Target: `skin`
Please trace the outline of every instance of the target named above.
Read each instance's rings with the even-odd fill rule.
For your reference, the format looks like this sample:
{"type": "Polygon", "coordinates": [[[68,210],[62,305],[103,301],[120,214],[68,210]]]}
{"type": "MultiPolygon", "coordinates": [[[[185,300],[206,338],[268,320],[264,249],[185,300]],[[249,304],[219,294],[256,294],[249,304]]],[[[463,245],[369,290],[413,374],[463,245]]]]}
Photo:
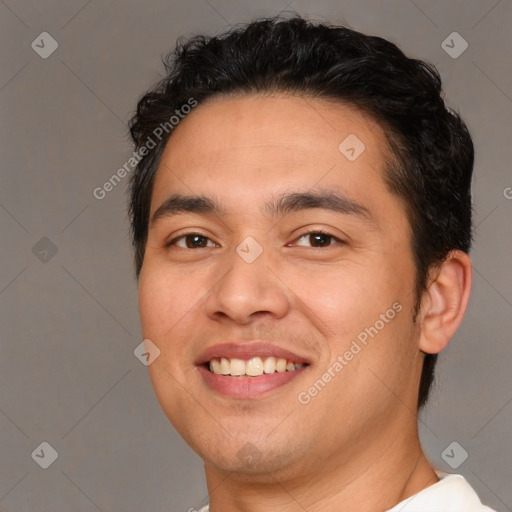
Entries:
{"type": "Polygon", "coordinates": [[[241,96],[215,99],[196,107],[176,128],[166,147],[156,177],[151,204],[151,216],[173,194],[204,196],[218,201],[224,209],[216,213],[187,212],[162,216],[150,224],[145,256],[139,282],[139,302],[143,336],[159,347],[161,354],[148,368],[161,408],[184,439],[204,460],[211,512],[292,511],[383,511],[437,481],[437,477],[422,451],[418,438],[416,402],[424,353],[442,351],[462,320],[471,284],[471,265],[466,254],[454,250],[441,266],[434,268],[422,298],[419,316],[414,320],[416,271],[411,248],[411,232],[403,203],[389,191],[384,181],[384,166],[390,155],[383,130],[376,122],[349,106],[317,99],[280,94],[272,96],[241,96]],[[288,384],[254,399],[224,397],[206,385],[195,363],[202,350],[227,341],[243,344],[261,339],[307,358],[310,364],[288,384]],[[283,194],[328,192],[346,196],[366,209],[368,216],[316,208],[270,215],[267,205],[283,194]],[[402,309],[305,405],[298,400],[299,393],[306,391],[349,349],[354,339],[397,302],[402,309]],[[349,161],[337,147],[351,133],[365,143],[365,149],[355,161],[349,161]],[[235,250],[250,235],[264,251],[253,263],[246,263],[235,250]],[[185,234],[200,234],[204,247],[187,248],[185,234]],[[331,235],[319,248],[308,234],[321,231],[331,235]],[[240,456],[252,452],[252,459],[240,456]]]}

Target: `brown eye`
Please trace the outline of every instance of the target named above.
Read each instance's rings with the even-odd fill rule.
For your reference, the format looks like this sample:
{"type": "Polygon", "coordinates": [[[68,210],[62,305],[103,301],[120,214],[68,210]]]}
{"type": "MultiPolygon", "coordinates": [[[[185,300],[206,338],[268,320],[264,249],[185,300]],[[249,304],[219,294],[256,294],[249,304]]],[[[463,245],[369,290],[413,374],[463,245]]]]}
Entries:
{"type": "Polygon", "coordinates": [[[169,244],[169,246],[176,246],[182,248],[189,249],[193,249],[211,247],[215,247],[215,245],[208,237],[195,233],[183,235],[172,240],[169,244]]]}
{"type": "Polygon", "coordinates": [[[207,246],[207,238],[203,236],[199,235],[187,235],[185,238],[185,243],[188,248],[205,247],[207,246]]]}
{"type": "Polygon", "coordinates": [[[327,246],[331,244],[333,240],[333,237],[329,235],[322,233],[316,233],[308,235],[311,243],[310,244],[314,247],[323,247],[327,246]]]}
{"type": "Polygon", "coordinates": [[[318,232],[306,233],[308,234],[303,235],[297,240],[296,245],[309,247],[320,248],[329,246],[339,241],[333,236],[326,233],[318,232]]]}

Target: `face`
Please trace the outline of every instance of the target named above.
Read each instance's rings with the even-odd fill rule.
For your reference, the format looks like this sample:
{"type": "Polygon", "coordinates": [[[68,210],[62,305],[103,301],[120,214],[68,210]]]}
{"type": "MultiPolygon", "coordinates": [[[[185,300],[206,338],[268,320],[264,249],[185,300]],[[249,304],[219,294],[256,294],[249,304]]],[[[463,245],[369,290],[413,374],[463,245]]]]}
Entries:
{"type": "Polygon", "coordinates": [[[415,273],[409,224],[402,203],[385,187],[384,168],[388,152],[382,127],[351,107],[318,99],[280,95],[272,97],[249,96],[215,99],[196,107],[176,128],[165,149],[154,183],[148,239],[139,282],[140,314],[144,339],[151,339],[161,353],[148,368],[158,400],[172,424],[209,467],[248,474],[316,471],[351,460],[352,455],[371,445],[389,444],[404,423],[413,423],[421,365],[417,326],[413,321],[415,273]]]}

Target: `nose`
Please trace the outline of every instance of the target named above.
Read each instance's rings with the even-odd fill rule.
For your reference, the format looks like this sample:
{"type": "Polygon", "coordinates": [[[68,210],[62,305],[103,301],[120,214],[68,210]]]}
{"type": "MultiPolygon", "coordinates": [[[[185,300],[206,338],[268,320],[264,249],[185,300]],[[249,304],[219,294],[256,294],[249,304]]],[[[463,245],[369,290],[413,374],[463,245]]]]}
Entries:
{"type": "Polygon", "coordinates": [[[267,316],[277,319],[284,317],[289,310],[290,306],[289,298],[285,284],[277,278],[277,273],[270,268],[268,260],[263,254],[253,262],[249,263],[242,258],[239,254],[234,251],[230,256],[229,269],[210,292],[206,300],[206,314],[212,319],[219,321],[231,321],[241,325],[249,324],[257,318],[267,316]]]}

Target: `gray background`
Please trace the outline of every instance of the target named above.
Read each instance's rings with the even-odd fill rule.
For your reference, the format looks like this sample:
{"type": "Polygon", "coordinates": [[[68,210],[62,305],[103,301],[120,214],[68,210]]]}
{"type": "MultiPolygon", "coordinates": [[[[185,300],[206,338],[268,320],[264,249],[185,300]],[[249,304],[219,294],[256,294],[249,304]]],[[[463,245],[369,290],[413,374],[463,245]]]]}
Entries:
{"type": "MultiPolygon", "coordinates": [[[[0,300],[2,320],[0,354],[0,511],[184,511],[207,502],[201,460],[182,442],[162,413],[154,397],[146,369],[132,353],[141,341],[125,204],[127,178],[100,201],[92,195],[130,156],[126,124],[140,95],[161,75],[161,55],[172,48],[179,34],[218,33],[234,24],[284,9],[342,24],[391,39],[412,56],[434,62],[443,76],[448,104],[461,111],[474,137],[476,152],[474,191],[476,235],[473,256],[475,274],[473,295],[465,322],[448,349],[441,355],[436,389],[421,419],[421,437],[428,455],[438,467],[452,471],[440,454],[455,440],[469,455],[455,471],[464,474],[486,503],[500,511],[512,510],[510,425],[512,420],[511,343],[512,274],[510,270],[512,195],[511,155],[512,74],[510,70],[512,7],[510,0],[436,1],[251,1],[211,0],[167,1],[7,0],[0,3],[0,76],[2,181],[0,202],[1,252],[0,300]],[[440,45],[455,30],[470,44],[463,54],[453,59],[440,45]],[[31,47],[32,40],[49,50],[49,40],[41,44],[41,32],[47,32],[58,42],[58,49],[45,60],[31,47]],[[45,440],[58,452],[58,458],[45,470],[36,464],[51,455],[36,449],[45,440]]],[[[460,462],[464,453],[456,446],[451,459],[460,462]]],[[[460,40],[449,44],[460,50],[460,40]]]]}

